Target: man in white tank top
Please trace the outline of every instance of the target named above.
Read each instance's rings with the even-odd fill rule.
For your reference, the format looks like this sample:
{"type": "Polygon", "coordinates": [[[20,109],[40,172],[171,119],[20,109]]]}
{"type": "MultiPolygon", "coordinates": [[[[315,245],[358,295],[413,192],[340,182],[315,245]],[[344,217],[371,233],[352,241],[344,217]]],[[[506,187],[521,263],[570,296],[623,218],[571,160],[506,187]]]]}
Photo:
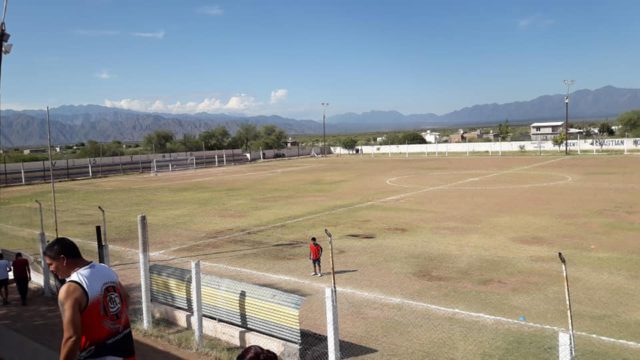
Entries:
{"type": "Polygon", "coordinates": [[[68,238],[60,237],[48,244],[44,251],[45,259],[50,270],[58,277],[67,280],[59,292],[58,299],[63,325],[63,337],[60,353],[60,359],[101,359],[106,360],[135,359],[134,344],[128,314],[128,295],[114,271],[105,265],[91,262],[83,258],[76,244],[68,238]]]}

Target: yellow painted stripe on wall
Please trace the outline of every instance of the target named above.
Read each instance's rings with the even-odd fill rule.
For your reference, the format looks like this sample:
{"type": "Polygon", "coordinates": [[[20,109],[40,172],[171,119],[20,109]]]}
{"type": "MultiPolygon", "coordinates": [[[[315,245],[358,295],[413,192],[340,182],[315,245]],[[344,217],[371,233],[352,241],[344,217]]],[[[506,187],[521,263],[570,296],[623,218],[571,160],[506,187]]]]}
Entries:
{"type": "MultiPolygon", "coordinates": [[[[299,328],[298,310],[278,304],[275,304],[261,300],[248,297],[243,305],[246,315],[259,318],[289,327],[294,328],[299,328]]],[[[222,308],[238,313],[240,307],[238,294],[211,288],[203,287],[202,291],[203,299],[203,303],[222,308]]],[[[190,297],[189,288],[184,281],[153,275],[151,277],[152,287],[156,290],[175,297],[190,297]]]]}

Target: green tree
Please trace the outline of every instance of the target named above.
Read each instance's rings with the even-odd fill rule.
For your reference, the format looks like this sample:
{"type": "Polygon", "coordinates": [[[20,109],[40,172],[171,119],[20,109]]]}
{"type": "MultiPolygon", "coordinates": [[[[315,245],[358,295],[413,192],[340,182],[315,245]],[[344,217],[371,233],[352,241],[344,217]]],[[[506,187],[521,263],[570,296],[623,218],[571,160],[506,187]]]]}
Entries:
{"type": "Polygon", "coordinates": [[[601,150],[603,148],[607,138],[615,134],[615,132],[611,126],[608,122],[602,122],[598,127],[598,131],[594,136],[594,140],[596,144],[600,146],[601,150]]]}
{"type": "Polygon", "coordinates": [[[170,143],[174,141],[175,137],[172,131],[165,130],[157,130],[152,133],[146,135],[143,141],[145,148],[153,151],[157,153],[166,152],[170,143]]]}
{"type": "Polygon", "coordinates": [[[230,140],[231,136],[228,130],[223,126],[218,126],[210,130],[205,131],[199,135],[199,140],[205,143],[205,148],[209,150],[221,150],[227,147],[230,140]]]}
{"type": "Polygon", "coordinates": [[[352,137],[347,137],[342,139],[341,139],[340,143],[341,147],[349,151],[350,152],[354,150],[355,150],[357,144],[357,140],[352,137]]]}
{"type": "Polygon", "coordinates": [[[382,144],[382,145],[393,144],[404,144],[403,140],[401,135],[396,133],[385,135],[386,139],[382,144]]]}
{"type": "Polygon", "coordinates": [[[603,122],[599,125],[598,129],[598,133],[601,134],[608,136],[612,136],[615,134],[615,130],[612,127],[608,122],[603,122]]]}
{"type": "Polygon", "coordinates": [[[505,123],[500,123],[498,126],[497,133],[500,139],[503,140],[508,140],[512,134],[512,130],[509,124],[509,122],[507,118],[504,122],[505,123]]]}
{"type": "Polygon", "coordinates": [[[259,146],[265,149],[275,149],[277,150],[282,149],[287,138],[286,132],[274,125],[265,125],[260,129],[259,136],[259,146]]]}
{"type": "Polygon", "coordinates": [[[415,132],[406,132],[401,135],[400,139],[400,143],[403,144],[426,144],[426,140],[419,133],[415,132]]]}
{"type": "Polygon", "coordinates": [[[621,129],[623,134],[627,134],[633,137],[640,137],[640,108],[639,110],[635,110],[623,113],[619,116],[617,120],[619,124],[622,128],[621,129]]]}
{"type": "Polygon", "coordinates": [[[249,149],[249,145],[251,142],[259,139],[259,132],[255,124],[244,123],[239,126],[239,128],[233,138],[234,144],[246,151],[249,149]]]}
{"type": "Polygon", "coordinates": [[[191,134],[183,134],[183,137],[179,142],[182,146],[185,149],[182,151],[196,151],[201,150],[202,146],[202,144],[198,139],[197,137],[191,134]]]}
{"type": "Polygon", "coordinates": [[[566,140],[566,136],[564,132],[563,132],[558,135],[552,138],[552,142],[554,145],[559,147],[559,150],[565,142],[566,140]]]}
{"type": "Polygon", "coordinates": [[[88,140],[83,148],[81,149],[80,154],[81,156],[86,157],[94,158],[100,156],[100,145],[97,141],[93,140],[88,140]]]}

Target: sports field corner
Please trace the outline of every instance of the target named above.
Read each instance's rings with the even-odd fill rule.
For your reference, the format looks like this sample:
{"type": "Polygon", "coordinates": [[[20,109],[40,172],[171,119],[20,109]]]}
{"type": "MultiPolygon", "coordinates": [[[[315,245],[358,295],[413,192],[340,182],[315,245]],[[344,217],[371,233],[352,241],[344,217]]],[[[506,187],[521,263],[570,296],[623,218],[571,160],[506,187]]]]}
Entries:
{"type": "MultiPolygon", "coordinates": [[[[561,250],[567,257],[573,297],[577,352],[581,359],[640,358],[640,290],[637,285],[640,223],[640,156],[605,155],[601,156],[385,157],[374,158],[354,156],[304,159],[170,173],[157,176],[137,175],[57,183],[59,234],[78,240],[88,257],[95,258],[95,225],[102,224],[98,204],[106,210],[114,268],[130,269],[137,256],[137,215],[144,213],[148,218],[153,261],[187,268],[191,260],[201,259],[205,272],[283,289],[306,296],[301,315],[302,328],[320,337],[325,332],[323,288],[330,285],[330,277],[311,277],[307,240],[315,235],[328,250],[325,227],[333,232],[341,335],[346,357],[381,358],[557,358],[557,330],[567,328],[562,269],[556,253],[561,250]]],[[[0,232],[4,246],[36,254],[39,219],[35,198],[45,206],[45,228],[51,234],[50,189],[46,184],[2,189],[0,232]]],[[[323,258],[324,273],[328,271],[328,257],[323,258]]]]}

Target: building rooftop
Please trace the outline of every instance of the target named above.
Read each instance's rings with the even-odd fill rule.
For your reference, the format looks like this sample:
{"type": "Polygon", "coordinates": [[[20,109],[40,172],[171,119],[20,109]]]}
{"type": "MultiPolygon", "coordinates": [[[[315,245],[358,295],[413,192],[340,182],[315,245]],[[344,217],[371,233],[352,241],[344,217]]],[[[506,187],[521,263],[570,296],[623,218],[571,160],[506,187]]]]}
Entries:
{"type": "Polygon", "coordinates": [[[537,122],[539,123],[534,123],[529,126],[533,127],[537,127],[552,126],[560,126],[564,124],[564,122],[537,122]]]}

